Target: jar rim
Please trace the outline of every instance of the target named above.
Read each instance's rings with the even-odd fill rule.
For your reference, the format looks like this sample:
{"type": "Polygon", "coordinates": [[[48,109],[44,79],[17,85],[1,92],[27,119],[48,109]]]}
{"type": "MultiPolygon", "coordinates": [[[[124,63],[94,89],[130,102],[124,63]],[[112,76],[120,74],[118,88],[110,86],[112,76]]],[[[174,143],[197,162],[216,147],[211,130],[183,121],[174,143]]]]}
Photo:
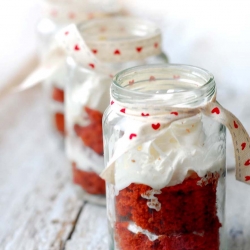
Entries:
{"type": "Polygon", "coordinates": [[[113,99],[124,104],[136,104],[140,106],[145,106],[146,103],[150,102],[150,105],[158,106],[177,107],[187,108],[188,107],[198,107],[203,105],[212,100],[216,94],[216,86],[213,75],[208,71],[202,68],[190,65],[180,64],[157,64],[155,65],[147,65],[139,66],[123,70],[114,76],[111,88],[111,95],[113,99]],[[142,86],[142,84],[149,86],[151,91],[146,91],[142,86]],[[167,89],[167,84],[173,88],[167,89]],[[165,90],[160,91],[159,86],[165,90]]]}
{"type": "Polygon", "coordinates": [[[161,32],[155,23],[142,19],[127,17],[109,17],[107,18],[95,19],[79,24],[78,29],[82,38],[92,53],[94,53],[95,57],[104,62],[121,62],[143,60],[149,57],[158,55],[162,52],[161,47],[161,32]]]}
{"type": "Polygon", "coordinates": [[[93,19],[83,22],[78,25],[79,30],[86,41],[87,42],[94,42],[98,41],[100,43],[110,43],[123,40],[130,41],[130,40],[137,41],[148,39],[157,36],[161,35],[161,31],[158,26],[154,23],[150,21],[138,18],[132,17],[123,17],[120,16],[116,17],[106,17],[93,19]],[[127,37],[121,36],[121,32],[118,33],[116,29],[120,29],[122,24],[123,30],[129,32],[127,37]],[[111,32],[106,34],[108,35],[105,38],[105,32],[107,31],[111,32]],[[100,36],[100,32],[102,32],[103,36],[100,36]],[[105,27],[107,30],[101,30],[105,27]],[[108,25],[111,29],[107,29],[108,25]]]}

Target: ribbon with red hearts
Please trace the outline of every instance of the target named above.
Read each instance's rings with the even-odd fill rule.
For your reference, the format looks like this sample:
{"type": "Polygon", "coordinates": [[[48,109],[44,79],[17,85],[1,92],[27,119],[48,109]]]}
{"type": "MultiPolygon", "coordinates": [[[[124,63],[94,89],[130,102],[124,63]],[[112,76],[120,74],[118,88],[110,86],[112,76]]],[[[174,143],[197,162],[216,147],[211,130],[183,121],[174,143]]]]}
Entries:
{"type": "Polygon", "coordinates": [[[40,4],[42,8],[43,16],[55,21],[55,22],[66,23],[77,23],[83,21],[90,20],[90,19],[103,17],[111,14],[116,13],[121,9],[117,1],[111,1],[113,0],[97,3],[99,2],[91,3],[90,1],[82,0],[40,0],[40,4]]]}
{"type": "Polygon", "coordinates": [[[57,35],[57,39],[63,46],[66,50],[68,55],[70,55],[82,66],[97,71],[102,70],[103,63],[109,63],[135,61],[139,61],[151,56],[157,55],[161,53],[161,34],[159,29],[151,22],[129,17],[120,17],[118,18],[107,18],[99,19],[102,21],[97,21],[93,20],[93,26],[87,27],[82,30],[80,25],[78,28],[74,25],[70,25],[57,35]],[[133,34],[133,26],[137,27],[139,26],[145,26],[145,34],[138,36],[133,34]]]}
{"type": "Polygon", "coordinates": [[[66,27],[59,32],[56,36],[56,40],[52,45],[48,54],[36,70],[21,84],[18,89],[21,90],[31,87],[46,79],[54,73],[66,60],[68,56],[72,57],[79,66],[96,72],[112,78],[115,73],[114,70],[107,65],[109,63],[131,62],[140,61],[143,65],[143,60],[151,56],[157,55],[161,53],[161,32],[154,23],[135,18],[127,17],[112,17],[91,21],[95,25],[81,29],[81,26],[77,26],[73,24],[66,27]],[[133,33],[133,27],[139,28],[144,27],[144,34],[137,35],[133,33]]]}
{"type": "Polygon", "coordinates": [[[200,107],[181,109],[183,108],[175,108],[171,109],[162,107],[163,108],[144,107],[144,109],[139,108],[132,105],[128,105],[124,108],[124,104],[120,103],[116,100],[111,100],[111,108],[117,113],[121,115],[126,116],[133,120],[133,126],[126,126],[124,134],[116,143],[113,155],[101,175],[102,178],[111,183],[115,184],[115,163],[118,158],[131,149],[141,144],[149,141],[164,134],[171,123],[175,121],[194,116],[201,113],[209,117],[226,126],[229,130],[231,134],[234,146],[236,165],[236,179],[242,182],[250,184],[250,139],[247,132],[239,120],[231,113],[225,109],[216,101],[214,96],[207,104],[200,107]]]}

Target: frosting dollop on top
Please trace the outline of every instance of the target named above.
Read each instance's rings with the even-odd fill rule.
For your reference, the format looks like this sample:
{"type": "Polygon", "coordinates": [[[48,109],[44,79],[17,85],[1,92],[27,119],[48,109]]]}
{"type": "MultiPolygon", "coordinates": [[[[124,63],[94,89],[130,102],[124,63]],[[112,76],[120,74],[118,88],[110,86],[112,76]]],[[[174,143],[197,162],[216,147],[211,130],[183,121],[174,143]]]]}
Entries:
{"type": "Polygon", "coordinates": [[[204,130],[201,113],[192,117],[172,122],[163,135],[157,137],[152,140],[148,141],[129,150],[115,161],[115,175],[116,191],[123,189],[133,183],[148,185],[154,189],[159,190],[165,187],[180,184],[195,171],[200,177],[204,177],[209,172],[219,171],[225,164],[225,156],[224,151],[225,149],[224,140],[218,139],[219,134],[215,133],[207,136],[204,130]]]}

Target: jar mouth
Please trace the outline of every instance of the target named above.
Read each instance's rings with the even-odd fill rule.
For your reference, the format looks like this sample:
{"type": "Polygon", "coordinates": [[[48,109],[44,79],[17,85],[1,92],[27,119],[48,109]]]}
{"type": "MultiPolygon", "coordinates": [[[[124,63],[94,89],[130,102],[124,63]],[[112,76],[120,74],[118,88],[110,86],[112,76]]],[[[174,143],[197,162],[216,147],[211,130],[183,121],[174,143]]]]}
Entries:
{"type": "Polygon", "coordinates": [[[97,58],[104,62],[122,62],[142,60],[148,57],[157,55],[161,53],[161,33],[159,28],[152,22],[130,17],[108,17],[110,18],[95,19],[78,25],[78,29],[84,41],[97,58]]]}
{"type": "Polygon", "coordinates": [[[103,18],[90,20],[82,23],[78,25],[81,34],[86,42],[93,42],[106,43],[126,40],[128,43],[130,40],[135,41],[142,40],[157,36],[159,36],[161,33],[160,29],[152,22],[136,18],[126,17],[109,17],[107,18],[103,18]]]}
{"type": "Polygon", "coordinates": [[[150,101],[150,105],[159,106],[187,108],[190,107],[198,107],[204,105],[216,97],[216,86],[213,75],[209,72],[201,68],[189,65],[175,64],[163,64],[161,65],[151,65],[139,66],[124,70],[119,73],[113,78],[113,82],[111,86],[111,95],[113,99],[124,104],[136,104],[139,106],[146,106],[150,101]]]}

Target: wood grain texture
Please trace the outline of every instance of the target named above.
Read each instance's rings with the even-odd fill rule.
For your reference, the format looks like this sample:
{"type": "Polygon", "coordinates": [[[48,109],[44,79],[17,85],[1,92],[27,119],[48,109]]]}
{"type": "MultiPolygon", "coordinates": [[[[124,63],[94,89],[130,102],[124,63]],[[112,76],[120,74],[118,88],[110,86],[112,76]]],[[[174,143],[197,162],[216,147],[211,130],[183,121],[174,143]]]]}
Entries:
{"type": "Polygon", "coordinates": [[[1,119],[0,128],[0,225],[0,243],[1,249],[15,250],[50,249],[61,249],[72,230],[79,211],[83,204],[82,199],[76,193],[70,182],[70,167],[64,155],[62,141],[56,139],[49,127],[43,102],[41,89],[38,87],[22,93],[12,95],[0,101],[1,106],[0,115],[1,119]]]}
{"type": "Polygon", "coordinates": [[[108,250],[108,229],[106,215],[106,211],[105,207],[87,204],[84,208],[78,221],[73,235],[71,239],[67,242],[65,250],[108,250]]]}
{"type": "Polygon", "coordinates": [[[227,175],[227,191],[226,210],[227,232],[228,246],[228,250],[250,250],[250,215],[250,186],[235,180],[234,171],[227,175]]]}
{"type": "MultiPolygon", "coordinates": [[[[24,92],[11,95],[0,100],[0,224],[0,250],[108,250],[108,232],[105,207],[93,205],[84,202],[84,198],[71,183],[70,167],[64,155],[63,143],[51,130],[42,96],[42,91],[39,86],[24,92]]],[[[250,250],[250,186],[235,181],[233,170],[228,174],[227,191],[227,208],[226,213],[228,250],[250,250]]]]}

